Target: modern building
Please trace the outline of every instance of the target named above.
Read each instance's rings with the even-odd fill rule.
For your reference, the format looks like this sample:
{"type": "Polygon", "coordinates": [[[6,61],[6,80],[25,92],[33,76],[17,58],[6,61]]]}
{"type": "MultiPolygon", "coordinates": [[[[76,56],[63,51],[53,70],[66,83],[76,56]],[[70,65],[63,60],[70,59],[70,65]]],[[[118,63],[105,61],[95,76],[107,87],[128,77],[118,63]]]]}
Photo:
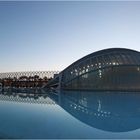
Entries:
{"type": "Polygon", "coordinates": [[[133,90],[135,91],[140,90],[140,52],[128,49],[120,48],[110,48],[112,49],[107,49],[95,52],[84,57],[75,62],[62,71],[59,75],[48,84],[48,86],[52,86],[56,84],[57,85],[58,84],[61,89],[74,90],[128,90],[133,90]]]}

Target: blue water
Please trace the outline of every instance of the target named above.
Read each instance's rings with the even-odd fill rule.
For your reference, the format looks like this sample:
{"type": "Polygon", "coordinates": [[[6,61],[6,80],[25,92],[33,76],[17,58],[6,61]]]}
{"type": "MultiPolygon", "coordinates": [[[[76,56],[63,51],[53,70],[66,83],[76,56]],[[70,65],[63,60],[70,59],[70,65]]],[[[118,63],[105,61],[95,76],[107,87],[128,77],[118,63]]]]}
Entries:
{"type": "Polygon", "coordinates": [[[39,138],[56,138],[54,139],[62,138],[68,138],[72,139],[73,138],[77,139],[86,138],[121,138],[140,138],[140,93],[136,92],[98,92],[62,91],[58,93],[49,92],[43,91],[36,92],[36,95],[30,92],[25,92],[19,91],[17,92],[13,91],[8,92],[0,92],[0,138],[29,138],[39,138]]]}

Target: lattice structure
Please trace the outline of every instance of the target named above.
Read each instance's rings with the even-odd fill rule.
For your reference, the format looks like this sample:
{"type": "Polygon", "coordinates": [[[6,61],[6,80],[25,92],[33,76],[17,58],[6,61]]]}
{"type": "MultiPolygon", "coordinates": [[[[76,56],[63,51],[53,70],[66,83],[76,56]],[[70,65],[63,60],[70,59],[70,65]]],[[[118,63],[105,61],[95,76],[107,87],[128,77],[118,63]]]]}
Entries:
{"type": "Polygon", "coordinates": [[[46,77],[49,78],[53,78],[55,74],[58,74],[60,72],[58,71],[27,71],[23,72],[14,72],[0,73],[0,77],[1,79],[4,78],[15,78],[13,77],[18,78],[22,76],[28,76],[26,77],[38,75],[40,78],[46,77]]]}

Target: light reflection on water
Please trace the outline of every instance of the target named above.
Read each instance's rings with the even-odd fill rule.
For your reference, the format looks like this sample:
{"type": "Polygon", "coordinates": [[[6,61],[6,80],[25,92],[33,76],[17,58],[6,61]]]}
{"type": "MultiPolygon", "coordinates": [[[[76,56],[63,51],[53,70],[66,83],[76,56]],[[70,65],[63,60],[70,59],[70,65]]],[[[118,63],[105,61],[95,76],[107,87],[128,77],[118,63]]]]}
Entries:
{"type": "Polygon", "coordinates": [[[10,91],[6,92],[1,92],[0,95],[0,133],[0,138],[79,138],[77,139],[84,138],[140,138],[140,93],[136,92],[97,92],[75,91],[62,91],[59,93],[48,92],[42,91],[37,91],[35,96],[31,91],[27,93],[27,91],[10,91]]]}

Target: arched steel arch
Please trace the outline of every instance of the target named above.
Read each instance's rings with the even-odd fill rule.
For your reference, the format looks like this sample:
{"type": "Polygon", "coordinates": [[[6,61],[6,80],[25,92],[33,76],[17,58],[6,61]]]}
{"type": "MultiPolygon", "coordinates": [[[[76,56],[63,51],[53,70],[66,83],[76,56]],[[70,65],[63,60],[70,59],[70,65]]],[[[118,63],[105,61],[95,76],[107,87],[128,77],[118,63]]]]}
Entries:
{"type": "Polygon", "coordinates": [[[140,90],[140,53],[136,51],[128,49],[120,48],[110,48],[112,49],[107,49],[96,52],[95,52],[84,57],[75,62],[62,71],[59,75],[59,85],[61,85],[61,88],[65,89],[96,90],[140,90]]]}

